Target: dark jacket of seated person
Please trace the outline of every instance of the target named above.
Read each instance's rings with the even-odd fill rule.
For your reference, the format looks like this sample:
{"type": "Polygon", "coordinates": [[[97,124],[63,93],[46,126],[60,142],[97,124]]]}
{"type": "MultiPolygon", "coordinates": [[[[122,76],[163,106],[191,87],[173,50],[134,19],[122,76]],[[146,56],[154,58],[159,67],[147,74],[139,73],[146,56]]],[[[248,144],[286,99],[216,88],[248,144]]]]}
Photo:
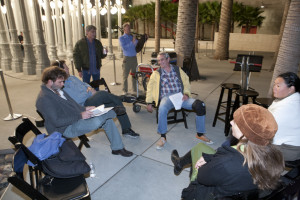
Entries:
{"type": "Polygon", "coordinates": [[[174,150],[171,158],[174,164],[174,173],[178,175],[185,166],[191,163],[192,167],[191,184],[181,192],[183,200],[196,199],[205,200],[217,197],[232,196],[240,193],[257,189],[265,190],[266,189],[275,189],[278,183],[281,174],[284,169],[284,163],[282,154],[271,142],[277,130],[277,124],[272,114],[266,109],[257,105],[249,104],[240,107],[234,114],[234,119],[231,121],[233,136],[239,139],[237,146],[223,146],[218,148],[216,152],[210,147],[205,144],[200,143],[194,147],[186,154],[182,157],[178,157],[178,152],[174,150]]]}

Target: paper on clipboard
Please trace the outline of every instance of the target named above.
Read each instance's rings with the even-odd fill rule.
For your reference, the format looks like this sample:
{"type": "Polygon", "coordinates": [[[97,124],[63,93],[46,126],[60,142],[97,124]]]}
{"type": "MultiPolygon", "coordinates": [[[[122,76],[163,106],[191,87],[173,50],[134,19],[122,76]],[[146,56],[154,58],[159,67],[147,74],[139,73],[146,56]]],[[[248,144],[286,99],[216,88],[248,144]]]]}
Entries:
{"type": "Polygon", "coordinates": [[[183,94],[180,92],[169,96],[169,98],[173,104],[176,110],[180,110],[183,102],[182,97],[183,99],[183,94]]]}
{"type": "Polygon", "coordinates": [[[114,108],[112,107],[110,107],[104,108],[104,105],[101,105],[91,110],[93,113],[93,117],[102,115],[106,113],[112,109],[114,108]]]}

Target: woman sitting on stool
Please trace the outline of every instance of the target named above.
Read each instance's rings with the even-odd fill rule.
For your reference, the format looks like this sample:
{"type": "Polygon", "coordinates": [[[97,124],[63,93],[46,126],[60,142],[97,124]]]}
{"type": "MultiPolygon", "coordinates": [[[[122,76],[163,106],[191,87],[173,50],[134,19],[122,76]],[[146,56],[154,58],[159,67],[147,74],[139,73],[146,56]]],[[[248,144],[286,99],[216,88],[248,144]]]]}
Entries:
{"type": "Polygon", "coordinates": [[[274,144],[279,148],[283,155],[285,161],[292,161],[300,159],[300,79],[295,73],[291,72],[287,72],[279,75],[275,80],[273,88],[273,96],[276,98],[269,107],[268,109],[273,115],[278,125],[278,130],[273,140],[273,144],[274,144]]]}
{"type": "Polygon", "coordinates": [[[231,196],[243,192],[258,189],[275,189],[281,174],[284,169],[284,163],[282,154],[271,142],[277,130],[277,124],[272,114],[266,109],[257,105],[251,104],[242,106],[234,112],[234,118],[231,122],[233,136],[239,139],[237,146],[223,146],[218,148],[216,152],[213,149],[202,143],[197,145],[183,157],[179,157],[178,153],[175,149],[172,153],[171,159],[174,164],[174,172],[177,176],[187,164],[192,164],[193,170],[189,187],[184,189],[182,193],[183,200],[196,199],[209,199],[215,197],[231,196]]]}

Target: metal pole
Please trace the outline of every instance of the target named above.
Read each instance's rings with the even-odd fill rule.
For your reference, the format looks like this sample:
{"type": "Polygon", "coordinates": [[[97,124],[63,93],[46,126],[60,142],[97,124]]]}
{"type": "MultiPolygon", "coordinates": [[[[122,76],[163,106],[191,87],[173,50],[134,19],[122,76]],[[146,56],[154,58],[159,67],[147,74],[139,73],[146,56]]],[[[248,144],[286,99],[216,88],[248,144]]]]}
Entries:
{"type": "Polygon", "coordinates": [[[21,114],[14,114],[12,108],[9,97],[6,86],[4,78],[2,69],[0,69],[0,74],[4,90],[6,98],[8,105],[8,106],[10,113],[8,116],[3,119],[4,120],[6,121],[11,120],[17,119],[21,117],[23,115],[21,114]]]}
{"type": "Polygon", "coordinates": [[[116,71],[115,60],[115,56],[116,55],[112,54],[113,63],[114,73],[114,82],[109,84],[114,86],[115,85],[120,85],[120,83],[117,83],[116,80],[116,71]]]}

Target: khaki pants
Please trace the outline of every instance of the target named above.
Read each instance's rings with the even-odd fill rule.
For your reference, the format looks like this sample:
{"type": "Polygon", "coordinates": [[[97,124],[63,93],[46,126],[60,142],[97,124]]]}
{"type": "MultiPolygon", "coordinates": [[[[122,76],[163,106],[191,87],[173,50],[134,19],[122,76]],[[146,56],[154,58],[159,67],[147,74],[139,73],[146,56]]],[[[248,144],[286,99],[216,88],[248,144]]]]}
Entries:
{"type": "MultiPolygon", "coordinates": [[[[128,78],[129,72],[135,73],[136,72],[136,68],[138,64],[137,62],[137,58],[136,56],[132,57],[129,57],[125,56],[123,60],[123,66],[122,64],[123,72],[123,92],[128,92],[128,78]]],[[[132,88],[133,92],[136,92],[136,81],[133,76],[132,79],[132,88]]]]}

